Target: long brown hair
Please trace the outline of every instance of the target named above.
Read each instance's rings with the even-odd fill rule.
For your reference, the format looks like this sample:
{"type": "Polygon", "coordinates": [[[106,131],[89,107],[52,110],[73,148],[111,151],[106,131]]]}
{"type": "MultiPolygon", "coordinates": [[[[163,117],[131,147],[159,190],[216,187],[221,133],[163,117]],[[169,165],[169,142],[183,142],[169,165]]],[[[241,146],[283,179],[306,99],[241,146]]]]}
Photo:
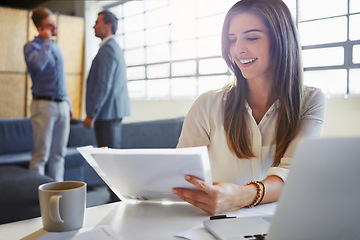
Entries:
{"type": "Polygon", "coordinates": [[[224,118],[224,126],[230,150],[239,158],[249,158],[254,157],[251,147],[249,124],[246,119],[246,108],[245,103],[248,89],[247,82],[238,66],[232,61],[229,51],[230,44],[228,36],[229,26],[233,17],[242,12],[250,12],[260,16],[263,22],[269,31],[270,37],[270,54],[272,60],[269,67],[272,71],[272,92],[278,97],[280,104],[276,133],[276,147],[273,166],[278,166],[282,157],[288,146],[298,129],[300,118],[302,90],[302,69],[296,27],[289,10],[285,4],[280,0],[243,0],[236,3],[228,12],[225,18],[222,33],[222,53],[223,57],[230,69],[234,72],[235,76],[234,82],[226,87],[227,91],[227,97],[225,105],[224,118]]]}

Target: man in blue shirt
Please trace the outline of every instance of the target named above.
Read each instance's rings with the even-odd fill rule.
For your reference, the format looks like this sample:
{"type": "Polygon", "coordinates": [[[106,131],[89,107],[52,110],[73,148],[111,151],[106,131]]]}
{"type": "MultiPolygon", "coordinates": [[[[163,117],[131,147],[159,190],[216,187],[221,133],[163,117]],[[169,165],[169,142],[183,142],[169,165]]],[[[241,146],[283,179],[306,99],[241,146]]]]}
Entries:
{"type": "Polygon", "coordinates": [[[126,70],[126,66],[123,53],[118,44],[114,38],[117,28],[117,19],[115,15],[109,11],[105,10],[98,14],[98,17],[94,26],[95,36],[101,38],[100,48],[92,63],[87,81],[86,100],[86,117],[84,121],[84,126],[89,128],[94,127],[98,146],[102,147],[121,148],[121,136],[122,118],[126,116],[130,115],[130,102],[128,94],[126,70]]]}
{"type": "Polygon", "coordinates": [[[62,52],[58,44],[51,38],[57,35],[57,29],[51,11],[45,8],[35,8],[32,13],[32,20],[39,33],[35,38],[24,46],[24,51],[25,59],[32,81],[32,91],[33,99],[30,106],[31,114],[31,120],[34,138],[34,144],[32,154],[32,159],[29,166],[30,169],[38,172],[43,175],[46,173],[56,181],[64,181],[64,160],[69,135],[70,123],[70,118],[72,115],[72,109],[70,100],[67,91],[64,67],[64,60],[62,52]]]}

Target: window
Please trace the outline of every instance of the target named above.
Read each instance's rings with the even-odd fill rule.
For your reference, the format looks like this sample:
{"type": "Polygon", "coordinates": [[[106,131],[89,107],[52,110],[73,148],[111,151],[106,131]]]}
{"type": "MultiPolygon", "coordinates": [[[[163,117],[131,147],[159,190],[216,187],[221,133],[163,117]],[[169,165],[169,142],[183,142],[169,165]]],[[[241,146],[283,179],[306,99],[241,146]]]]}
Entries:
{"type": "Polygon", "coordinates": [[[186,0],[186,2],[177,0],[171,0],[147,1],[128,1],[111,8],[120,20],[119,33],[116,37],[124,51],[126,62],[128,66],[127,72],[129,81],[128,85],[131,98],[153,99],[158,98],[162,99],[177,98],[195,98],[200,94],[211,89],[220,88],[233,79],[233,77],[221,55],[221,33],[223,21],[226,12],[237,0],[223,0],[220,5],[217,0],[186,0]]]}
{"type": "MultiPolygon", "coordinates": [[[[143,1],[125,1],[110,9],[119,17],[119,33],[116,37],[124,50],[126,61],[128,66],[129,90],[131,98],[149,99],[154,98],[172,99],[177,98],[194,98],[208,90],[218,88],[234,79],[221,56],[221,31],[224,17],[228,9],[238,0],[221,0],[221,4],[216,0],[161,0],[157,1],[145,0],[143,1]]],[[[360,0],[342,0],[332,1],[330,5],[327,0],[284,0],[296,19],[301,43],[304,69],[304,84],[321,88],[327,94],[360,94],[360,32],[358,28],[360,24],[360,0]],[[326,11],[318,11],[326,8],[326,11]]]]}
{"type": "Polygon", "coordinates": [[[359,59],[360,51],[360,34],[358,30],[360,23],[360,4],[358,0],[342,0],[332,1],[331,6],[327,0],[319,0],[315,1],[309,0],[297,0],[298,26],[302,51],[304,70],[304,84],[319,87],[327,94],[335,95],[352,94],[360,94],[360,63],[359,59]],[[326,11],[319,11],[319,9],[324,9],[326,5],[326,11]]]}

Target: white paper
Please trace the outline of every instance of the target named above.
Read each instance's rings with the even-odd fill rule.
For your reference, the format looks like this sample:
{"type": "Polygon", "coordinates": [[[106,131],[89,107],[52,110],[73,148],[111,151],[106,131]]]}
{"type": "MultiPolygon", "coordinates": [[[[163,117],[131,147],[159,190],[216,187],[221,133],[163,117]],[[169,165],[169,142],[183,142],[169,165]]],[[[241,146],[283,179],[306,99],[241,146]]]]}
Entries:
{"type": "Polygon", "coordinates": [[[38,240],[65,240],[63,239],[70,240],[121,240],[120,236],[116,233],[114,232],[110,226],[106,225],[102,226],[97,226],[93,228],[84,228],[77,230],[65,232],[50,232],[37,239],[38,240]]]}
{"type": "Polygon", "coordinates": [[[192,175],[204,180],[209,183],[212,183],[210,166],[207,149],[206,147],[183,148],[171,149],[116,149],[94,148],[89,146],[78,148],[78,150],[101,177],[120,199],[124,200],[128,199],[147,200],[164,200],[181,201],[172,192],[172,188],[176,187],[183,188],[196,188],[189,183],[184,178],[184,174],[192,175]]]}

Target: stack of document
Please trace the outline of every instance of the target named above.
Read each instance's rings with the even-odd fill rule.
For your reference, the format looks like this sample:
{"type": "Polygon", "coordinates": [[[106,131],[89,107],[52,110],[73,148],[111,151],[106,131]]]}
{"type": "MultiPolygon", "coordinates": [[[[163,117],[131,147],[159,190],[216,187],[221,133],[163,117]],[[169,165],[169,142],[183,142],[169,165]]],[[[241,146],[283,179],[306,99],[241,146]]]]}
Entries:
{"type": "Polygon", "coordinates": [[[180,148],[174,149],[117,149],[95,148],[91,146],[78,148],[78,150],[104,181],[114,192],[121,200],[135,199],[138,200],[153,200],[182,201],[172,193],[172,188],[176,187],[181,188],[196,188],[184,179],[184,175],[192,175],[212,184],[212,179],[207,147],[180,148]]]}

